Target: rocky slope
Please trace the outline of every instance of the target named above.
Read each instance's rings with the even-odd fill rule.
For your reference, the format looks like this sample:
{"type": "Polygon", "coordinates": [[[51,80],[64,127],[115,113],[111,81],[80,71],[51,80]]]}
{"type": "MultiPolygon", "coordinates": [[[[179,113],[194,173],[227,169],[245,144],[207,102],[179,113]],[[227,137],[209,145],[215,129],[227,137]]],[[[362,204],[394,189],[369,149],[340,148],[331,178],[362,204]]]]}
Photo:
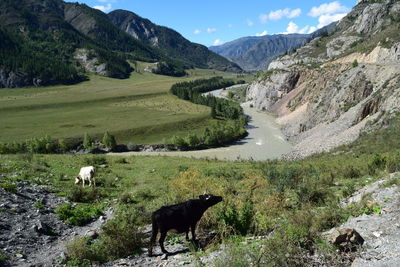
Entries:
{"type": "Polygon", "coordinates": [[[116,10],[109,13],[108,16],[113,23],[122,30],[137,39],[142,41],[151,46],[160,49],[165,55],[177,60],[182,61],[194,67],[205,68],[211,68],[224,71],[235,72],[240,72],[241,68],[223,57],[214,53],[204,46],[199,44],[193,43],[184,38],[182,35],[172,29],[154,24],[154,23],[147,19],[143,18],[132,12],[124,10],[116,10]]]}
{"type": "Polygon", "coordinates": [[[268,71],[247,89],[247,100],[257,108],[280,115],[277,120],[282,126],[285,134],[297,144],[292,156],[299,157],[329,150],[339,145],[355,140],[363,129],[381,125],[400,108],[400,95],[400,37],[396,32],[400,21],[399,16],[400,2],[391,0],[377,2],[364,0],[360,2],[348,15],[339,22],[334,32],[328,36],[318,37],[292,54],[281,57],[271,63],[268,71]]]}
{"type": "Polygon", "coordinates": [[[310,34],[285,34],[269,35],[258,37],[253,36],[241,38],[224,44],[219,46],[211,46],[210,49],[216,53],[227,58],[236,63],[244,69],[247,70],[266,70],[271,62],[279,56],[286,53],[293,51],[309,42],[311,40],[323,34],[330,33],[334,30],[336,23],[333,23],[325,27],[310,34]]]}

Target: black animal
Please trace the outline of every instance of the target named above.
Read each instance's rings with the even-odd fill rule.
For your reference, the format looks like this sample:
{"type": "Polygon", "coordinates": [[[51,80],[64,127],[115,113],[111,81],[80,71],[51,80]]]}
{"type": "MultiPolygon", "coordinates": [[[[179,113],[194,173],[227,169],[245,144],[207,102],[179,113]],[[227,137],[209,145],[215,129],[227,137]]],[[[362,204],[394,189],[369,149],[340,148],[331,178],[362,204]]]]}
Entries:
{"type": "Polygon", "coordinates": [[[196,225],[206,210],[210,207],[222,201],[222,197],[209,194],[199,195],[199,199],[192,199],[185,202],[169,206],[163,206],[152,214],[152,234],[150,242],[149,256],[152,256],[152,248],[156,240],[158,232],[160,232],[160,237],[159,242],[162,252],[167,254],[170,253],[164,249],[164,241],[169,230],[175,230],[179,233],[186,232],[186,240],[189,240],[189,227],[191,230],[192,236],[192,240],[195,241],[195,231],[196,225]]]}

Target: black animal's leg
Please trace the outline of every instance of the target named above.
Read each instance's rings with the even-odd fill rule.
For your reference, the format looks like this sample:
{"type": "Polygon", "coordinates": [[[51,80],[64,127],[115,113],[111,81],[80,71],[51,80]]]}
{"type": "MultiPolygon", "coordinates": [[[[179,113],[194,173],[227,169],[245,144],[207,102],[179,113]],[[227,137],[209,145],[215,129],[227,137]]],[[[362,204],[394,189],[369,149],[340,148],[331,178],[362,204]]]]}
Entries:
{"type": "Polygon", "coordinates": [[[190,228],[191,228],[192,240],[195,241],[196,240],[195,231],[196,227],[196,223],[192,224],[190,228]]]}
{"type": "Polygon", "coordinates": [[[165,231],[161,231],[161,235],[159,241],[160,246],[163,253],[168,254],[169,254],[169,252],[165,250],[164,246],[164,242],[166,237],[167,232],[165,231]]]}
{"type": "Polygon", "coordinates": [[[191,225],[192,241],[192,242],[196,249],[200,248],[200,245],[196,239],[196,235],[195,233],[196,227],[196,223],[195,223],[191,225]]]}
{"type": "Polygon", "coordinates": [[[187,229],[186,232],[186,241],[189,241],[189,229],[187,229]]]}
{"type": "Polygon", "coordinates": [[[158,227],[153,221],[152,226],[152,235],[150,240],[150,244],[148,252],[149,257],[150,256],[152,256],[152,251],[154,244],[155,243],[158,232],[158,227]]]}

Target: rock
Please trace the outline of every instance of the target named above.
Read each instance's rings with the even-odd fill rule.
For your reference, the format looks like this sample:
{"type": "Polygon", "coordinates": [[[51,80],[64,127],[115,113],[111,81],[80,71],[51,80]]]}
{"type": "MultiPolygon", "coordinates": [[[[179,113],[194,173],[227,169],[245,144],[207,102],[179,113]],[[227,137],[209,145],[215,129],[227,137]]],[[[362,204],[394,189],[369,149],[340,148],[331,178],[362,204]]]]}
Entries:
{"type": "Polygon", "coordinates": [[[101,164],[100,166],[99,164],[99,168],[105,168],[109,167],[105,164],[101,164]]]}
{"type": "Polygon", "coordinates": [[[92,239],[96,239],[99,235],[97,231],[95,230],[88,230],[85,234],[84,236],[86,237],[90,237],[92,239]]]}
{"type": "Polygon", "coordinates": [[[322,234],[322,237],[330,243],[338,247],[340,251],[345,252],[356,251],[359,246],[363,245],[364,241],[364,240],[361,236],[355,229],[345,228],[335,228],[331,230],[322,234]]]}
{"type": "Polygon", "coordinates": [[[37,232],[41,234],[48,235],[54,235],[54,229],[49,226],[45,223],[41,221],[38,221],[33,227],[33,229],[37,232]]]}

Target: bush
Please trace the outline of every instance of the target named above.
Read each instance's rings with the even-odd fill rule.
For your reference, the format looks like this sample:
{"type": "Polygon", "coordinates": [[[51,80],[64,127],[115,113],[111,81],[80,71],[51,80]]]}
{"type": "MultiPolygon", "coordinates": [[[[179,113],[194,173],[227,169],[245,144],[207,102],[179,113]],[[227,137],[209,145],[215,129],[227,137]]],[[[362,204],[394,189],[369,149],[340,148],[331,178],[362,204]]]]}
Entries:
{"type": "Polygon", "coordinates": [[[83,146],[87,151],[92,152],[95,148],[94,140],[86,133],[84,135],[83,142],[83,146]]]}
{"type": "Polygon", "coordinates": [[[385,157],[379,154],[375,154],[373,158],[372,159],[368,164],[368,170],[371,175],[375,174],[377,170],[382,170],[385,168],[386,164],[387,161],[385,157]]]}
{"type": "Polygon", "coordinates": [[[107,165],[108,163],[108,162],[105,156],[91,156],[93,157],[88,157],[84,158],[84,164],[92,166],[96,166],[97,167],[101,165],[107,165]]]}
{"type": "Polygon", "coordinates": [[[106,131],[103,137],[102,142],[105,147],[111,151],[113,151],[117,145],[115,137],[112,135],[107,131],[106,131]]]}
{"type": "Polygon", "coordinates": [[[125,212],[116,217],[115,219],[111,220],[104,225],[103,225],[101,229],[102,231],[100,243],[99,245],[108,257],[108,260],[122,258],[140,252],[140,250],[144,245],[144,234],[137,228],[140,222],[138,218],[140,218],[139,213],[135,212],[125,212]]]}
{"type": "Polygon", "coordinates": [[[253,203],[251,199],[247,199],[244,203],[240,210],[237,205],[233,203],[227,205],[221,210],[217,216],[217,221],[221,221],[225,229],[224,230],[225,234],[232,234],[232,232],[238,234],[245,235],[250,232],[253,221],[254,214],[253,203]]]}
{"type": "Polygon", "coordinates": [[[67,203],[61,205],[56,208],[56,212],[59,218],[64,221],[70,224],[75,225],[81,226],[86,224],[96,218],[102,214],[102,212],[100,208],[94,205],[90,204],[78,204],[73,207],[71,203],[67,203]]]}
{"type": "Polygon", "coordinates": [[[101,194],[97,188],[93,187],[87,187],[83,188],[79,183],[79,185],[73,186],[67,193],[67,197],[70,201],[77,202],[87,203],[91,203],[101,198],[101,194]]]}
{"type": "Polygon", "coordinates": [[[353,68],[358,66],[358,61],[356,60],[354,60],[352,64],[352,66],[353,68]]]}
{"type": "Polygon", "coordinates": [[[17,188],[18,188],[16,184],[9,183],[5,182],[1,182],[3,183],[0,183],[0,188],[2,188],[7,191],[13,193],[17,193],[17,188]]]}

